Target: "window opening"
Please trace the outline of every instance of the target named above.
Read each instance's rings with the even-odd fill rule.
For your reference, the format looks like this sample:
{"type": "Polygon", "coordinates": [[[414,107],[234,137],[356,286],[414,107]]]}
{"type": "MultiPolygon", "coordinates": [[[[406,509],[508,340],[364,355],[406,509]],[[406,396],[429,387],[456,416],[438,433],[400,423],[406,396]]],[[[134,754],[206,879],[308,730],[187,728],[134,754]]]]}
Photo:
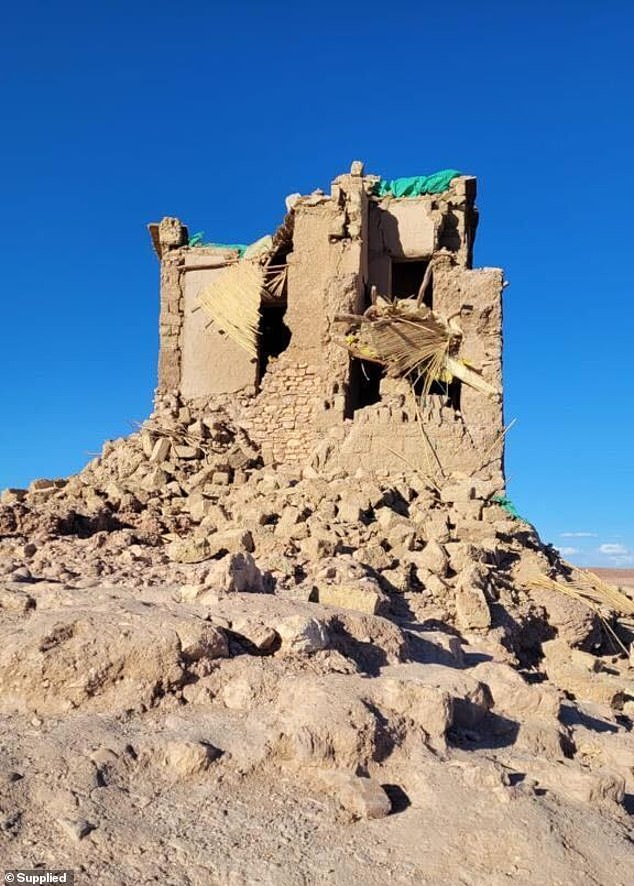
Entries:
{"type": "MultiPolygon", "coordinates": [[[[391,276],[391,294],[393,298],[408,298],[417,296],[430,260],[410,260],[408,261],[392,261],[391,276]]],[[[433,281],[427,288],[423,302],[427,307],[432,308],[433,290],[433,281]]]]}

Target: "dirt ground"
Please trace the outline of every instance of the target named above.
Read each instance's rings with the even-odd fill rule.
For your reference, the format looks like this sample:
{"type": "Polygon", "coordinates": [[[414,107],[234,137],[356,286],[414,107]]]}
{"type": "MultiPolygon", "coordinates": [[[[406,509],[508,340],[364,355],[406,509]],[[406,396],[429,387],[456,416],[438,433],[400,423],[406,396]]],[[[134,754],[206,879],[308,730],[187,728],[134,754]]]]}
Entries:
{"type": "Polygon", "coordinates": [[[634,759],[630,720],[604,702],[571,700],[548,680],[523,679],[486,636],[464,640],[444,629],[261,594],[204,595],[191,602],[173,585],[143,590],[95,586],[81,590],[45,582],[6,585],[2,599],[0,678],[4,716],[0,728],[0,843],[5,867],[75,868],[78,883],[261,884],[381,883],[478,884],[630,884],[633,863],[634,759]],[[281,643],[258,649],[274,633],[281,643]]]}
{"type": "Polygon", "coordinates": [[[490,485],[454,475],[441,489],[415,477],[276,472],[264,467],[229,423],[213,419],[198,449],[180,444],[177,424],[105,445],[103,455],[70,480],[45,480],[0,495],[0,856],[5,868],[75,869],[77,884],[172,884],[176,886],[279,886],[412,884],[630,886],[634,867],[634,691],[632,593],[624,581],[619,611],[589,605],[569,594],[581,585],[600,595],[601,586],[559,558],[531,526],[509,514],[490,485]]]}
{"type": "Polygon", "coordinates": [[[618,587],[634,588],[634,569],[617,569],[596,567],[592,567],[591,571],[598,575],[604,580],[618,587]]]}

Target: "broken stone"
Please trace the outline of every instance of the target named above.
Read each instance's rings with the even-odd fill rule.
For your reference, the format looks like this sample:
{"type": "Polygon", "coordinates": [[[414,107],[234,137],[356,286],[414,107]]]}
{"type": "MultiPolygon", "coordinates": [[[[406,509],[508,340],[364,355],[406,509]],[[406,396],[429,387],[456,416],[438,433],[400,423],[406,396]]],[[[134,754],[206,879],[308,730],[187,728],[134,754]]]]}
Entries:
{"type": "Polygon", "coordinates": [[[13,613],[24,614],[35,608],[36,602],[32,596],[25,592],[20,590],[4,587],[0,587],[0,609],[4,611],[13,613]]]}
{"type": "Polygon", "coordinates": [[[443,544],[451,539],[447,514],[443,512],[437,511],[426,516],[422,523],[421,530],[424,538],[428,541],[435,540],[438,544],[443,544]]]}
{"type": "Polygon", "coordinates": [[[426,682],[424,674],[414,668],[384,668],[380,681],[376,685],[375,696],[380,707],[389,709],[399,715],[408,718],[423,730],[429,742],[433,747],[444,748],[445,736],[454,719],[454,703],[449,692],[426,682]]]}
{"type": "Polygon", "coordinates": [[[475,490],[471,481],[467,481],[457,484],[443,487],[440,492],[440,498],[442,502],[449,503],[462,503],[471,501],[475,495],[475,490]]]}
{"type": "Polygon", "coordinates": [[[544,668],[549,678],[557,687],[582,701],[589,701],[607,705],[615,709],[621,709],[626,699],[632,695],[631,681],[603,672],[596,673],[588,669],[586,663],[580,664],[572,660],[571,649],[563,639],[545,641],[542,645],[544,657],[544,668]]]}
{"type": "Polygon", "coordinates": [[[358,497],[349,497],[339,501],[337,505],[337,516],[340,521],[346,523],[358,523],[363,519],[364,510],[358,497]]]}
{"type": "Polygon", "coordinates": [[[329,642],[328,632],[325,624],[319,619],[302,615],[296,615],[283,619],[275,624],[275,629],[281,640],[281,652],[285,654],[310,655],[327,647],[329,642]]]}
{"type": "Polygon", "coordinates": [[[227,637],[222,631],[208,622],[193,620],[180,623],[177,627],[177,632],[181,645],[181,653],[186,662],[198,661],[203,658],[212,659],[228,657],[229,653],[227,637]]]}
{"type": "Polygon", "coordinates": [[[464,667],[464,655],[460,639],[456,636],[440,630],[433,631],[416,631],[411,637],[416,650],[416,660],[425,663],[443,664],[458,667],[464,667]]]}
{"type": "Polygon", "coordinates": [[[84,818],[76,819],[63,817],[58,819],[58,822],[64,832],[72,839],[77,842],[81,841],[85,837],[97,827],[84,818]]]}
{"type": "Polygon", "coordinates": [[[325,535],[312,534],[308,537],[301,540],[300,546],[300,550],[303,557],[310,562],[314,563],[325,558],[331,557],[335,554],[336,542],[325,535]]]}
{"type": "Polygon", "coordinates": [[[186,445],[173,444],[172,449],[175,457],[179,459],[188,460],[194,459],[200,457],[200,450],[194,447],[186,445]]]}
{"type": "Polygon", "coordinates": [[[451,700],[451,725],[470,728],[477,725],[494,705],[491,694],[487,686],[466,672],[436,664],[424,664],[413,663],[404,665],[387,667],[382,670],[382,675],[408,681],[417,685],[424,686],[444,692],[451,700]]]}
{"type": "Polygon", "coordinates": [[[279,757],[303,768],[309,765],[345,768],[353,772],[365,769],[377,756],[380,739],[379,721],[365,680],[355,675],[331,673],[327,678],[312,675],[287,678],[283,682],[276,706],[279,728],[279,735],[276,749],[279,757]]]}
{"type": "Polygon", "coordinates": [[[210,553],[209,557],[218,557],[228,553],[240,553],[238,552],[252,553],[255,549],[253,537],[249,530],[239,529],[230,529],[216,532],[210,535],[206,539],[210,553]]]}
{"type": "Polygon", "coordinates": [[[443,547],[436,540],[430,540],[426,545],[422,552],[412,552],[409,556],[411,560],[415,565],[417,569],[430,572],[442,578],[447,574],[448,560],[447,555],[443,547]]]}
{"type": "Polygon", "coordinates": [[[480,574],[476,567],[466,567],[457,577],[455,593],[456,617],[459,627],[469,630],[485,629],[491,626],[491,617],[488,603],[482,589],[479,585],[480,574]]]}
{"type": "Polygon", "coordinates": [[[168,474],[161,467],[155,467],[148,473],[142,482],[142,488],[150,492],[161,490],[166,486],[169,480],[168,474]]]}
{"type": "Polygon", "coordinates": [[[380,784],[374,779],[370,777],[362,777],[343,770],[327,770],[319,769],[314,772],[314,778],[327,793],[335,798],[338,803],[355,819],[374,819],[383,818],[391,813],[391,801],[380,784]]]}
{"type": "Polygon", "coordinates": [[[7,488],[0,493],[0,503],[4,505],[12,505],[24,501],[27,495],[27,490],[16,488],[7,488]]]}
{"type": "Polygon", "coordinates": [[[354,584],[320,584],[316,589],[316,598],[319,603],[327,605],[351,609],[375,615],[387,601],[387,597],[372,583],[360,581],[354,584]]]}
{"type": "Polygon", "coordinates": [[[168,740],[163,749],[163,765],[170,770],[175,776],[188,778],[200,775],[206,772],[213,761],[217,759],[221,753],[219,749],[208,743],[182,740],[168,740]]]}
{"type": "Polygon", "coordinates": [[[52,489],[56,487],[56,481],[51,479],[43,478],[33,480],[29,486],[29,492],[34,492],[52,489]]]}
{"type": "Polygon", "coordinates": [[[202,562],[212,557],[210,544],[206,538],[200,539],[190,538],[177,540],[168,545],[167,550],[168,557],[174,562],[183,563],[195,563],[202,562]]]}
{"type": "Polygon", "coordinates": [[[152,464],[159,464],[166,461],[169,455],[171,446],[169,438],[165,437],[160,437],[153,446],[152,452],[149,459],[152,464]]]}
{"type": "Polygon", "coordinates": [[[214,515],[219,511],[218,506],[209,498],[204,495],[200,492],[193,492],[187,498],[184,506],[189,512],[194,521],[200,523],[205,517],[214,515]]]}
{"type": "Polygon", "coordinates": [[[261,621],[247,618],[234,621],[232,625],[232,631],[247,640],[249,644],[259,651],[263,652],[267,652],[273,648],[279,639],[277,632],[270,626],[261,621]]]}
{"type": "Polygon", "coordinates": [[[211,564],[205,582],[208,588],[212,588],[217,591],[261,593],[265,592],[265,584],[264,577],[251,554],[247,552],[238,552],[227,556],[211,564]]]}

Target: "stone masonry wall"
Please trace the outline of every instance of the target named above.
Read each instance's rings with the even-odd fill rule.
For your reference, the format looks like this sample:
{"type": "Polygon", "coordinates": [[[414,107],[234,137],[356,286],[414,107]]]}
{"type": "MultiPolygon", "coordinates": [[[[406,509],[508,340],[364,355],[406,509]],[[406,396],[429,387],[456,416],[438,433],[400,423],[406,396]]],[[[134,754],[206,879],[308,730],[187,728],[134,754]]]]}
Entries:
{"type": "Polygon", "coordinates": [[[315,391],[323,388],[323,379],[316,368],[303,361],[294,359],[292,355],[285,353],[278,358],[271,358],[258,398],[247,405],[242,414],[242,422],[252,439],[260,444],[264,463],[306,463],[317,442],[315,414],[317,405],[315,391]]]}

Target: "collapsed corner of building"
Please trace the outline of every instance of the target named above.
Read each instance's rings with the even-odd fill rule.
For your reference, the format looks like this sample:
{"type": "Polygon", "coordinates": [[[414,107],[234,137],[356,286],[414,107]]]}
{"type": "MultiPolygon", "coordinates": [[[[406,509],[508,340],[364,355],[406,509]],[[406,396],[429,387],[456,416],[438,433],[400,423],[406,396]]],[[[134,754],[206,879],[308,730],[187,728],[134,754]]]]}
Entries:
{"type": "Polygon", "coordinates": [[[502,398],[502,270],[472,268],[473,249],[478,219],[475,178],[453,171],[390,181],[364,173],[363,164],[355,160],[349,172],[334,179],[329,192],[289,196],[279,229],[248,246],[205,243],[200,235],[191,236],[182,221],[170,217],[148,227],[161,266],[160,345],[157,409],[177,405],[197,412],[226,407],[259,447],[265,464],[383,474],[417,471],[433,481],[464,475],[504,485],[504,432],[502,398]]]}

